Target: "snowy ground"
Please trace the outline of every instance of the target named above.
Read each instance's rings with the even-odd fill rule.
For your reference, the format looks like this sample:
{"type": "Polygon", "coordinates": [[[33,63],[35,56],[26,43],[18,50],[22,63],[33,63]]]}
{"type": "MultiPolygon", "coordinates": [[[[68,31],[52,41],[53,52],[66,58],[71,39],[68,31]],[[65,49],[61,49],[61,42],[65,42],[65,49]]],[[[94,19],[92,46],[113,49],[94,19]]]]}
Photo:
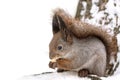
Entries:
{"type": "MultiPolygon", "coordinates": [[[[53,73],[49,73],[41,74],[42,73],[38,74],[27,75],[25,76],[20,78],[19,80],[59,80],[57,79],[62,80],[90,80],[92,79],[85,77],[87,78],[82,78],[78,77],[77,73],[75,72],[68,72],[58,73],[54,71],[51,72],[53,73]]],[[[115,72],[114,75],[107,77],[99,77],[103,80],[115,80],[113,79],[118,80],[120,79],[120,65],[115,72]]],[[[118,55],[118,61],[120,61],[120,52],[118,55]]]]}
{"type": "MultiPolygon", "coordinates": [[[[48,68],[48,64],[49,60],[48,53],[49,52],[48,45],[52,36],[51,26],[51,22],[52,10],[58,7],[62,8],[69,12],[73,17],[75,14],[76,7],[78,0],[31,0],[0,0],[0,80],[15,80],[23,78],[21,79],[25,80],[45,80],[45,78],[47,78],[46,80],[50,79],[55,78],[54,80],[58,78],[59,76],[59,80],[62,80],[62,78],[68,80],[73,79],[78,80],[76,79],[80,80],[76,75],[76,73],[71,73],[73,72],[60,74],[56,73],[55,73],[44,75],[40,76],[42,75],[33,76],[33,74],[39,74],[43,72],[50,72],[55,70],[53,70],[48,68]],[[64,75],[69,75],[67,76],[62,76],[64,75]],[[50,75],[55,75],[53,76],[50,75]]],[[[109,80],[115,78],[113,79],[118,80],[119,77],[120,79],[120,65],[119,67],[115,73],[115,75],[108,78],[107,79],[109,80]]],[[[88,78],[84,78],[83,80],[84,80],[88,78]]],[[[119,60],[120,62],[120,57],[119,60]]]]}

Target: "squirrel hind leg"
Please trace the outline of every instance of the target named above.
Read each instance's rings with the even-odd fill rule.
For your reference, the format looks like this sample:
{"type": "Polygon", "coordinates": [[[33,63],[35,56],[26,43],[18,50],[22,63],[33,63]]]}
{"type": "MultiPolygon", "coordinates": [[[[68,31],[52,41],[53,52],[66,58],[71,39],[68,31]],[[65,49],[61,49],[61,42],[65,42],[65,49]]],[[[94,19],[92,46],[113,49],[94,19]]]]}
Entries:
{"type": "Polygon", "coordinates": [[[78,76],[81,77],[87,77],[89,74],[89,70],[87,69],[83,69],[78,71],[78,76]]]}

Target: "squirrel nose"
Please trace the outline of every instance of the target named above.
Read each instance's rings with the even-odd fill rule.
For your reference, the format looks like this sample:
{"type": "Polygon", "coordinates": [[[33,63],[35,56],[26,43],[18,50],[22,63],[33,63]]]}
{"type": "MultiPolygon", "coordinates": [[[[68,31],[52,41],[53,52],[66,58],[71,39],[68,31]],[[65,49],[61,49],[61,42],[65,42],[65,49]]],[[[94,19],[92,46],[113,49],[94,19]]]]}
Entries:
{"type": "Polygon", "coordinates": [[[51,52],[49,54],[49,58],[52,59],[56,57],[56,56],[60,56],[59,53],[51,52]]]}
{"type": "Polygon", "coordinates": [[[55,58],[55,53],[51,52],[49,52],[49,57],[51,60],[54,56],[55,58]]]}

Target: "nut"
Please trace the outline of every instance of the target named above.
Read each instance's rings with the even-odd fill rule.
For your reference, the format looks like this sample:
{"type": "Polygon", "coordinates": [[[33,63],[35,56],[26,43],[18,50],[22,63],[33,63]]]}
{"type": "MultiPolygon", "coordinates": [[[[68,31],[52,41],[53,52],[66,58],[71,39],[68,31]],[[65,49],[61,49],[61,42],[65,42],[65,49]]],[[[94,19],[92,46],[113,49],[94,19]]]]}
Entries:
{"type": "Polygon", "coordinates": [[[56,62],[57,59],[62,58],[59,56],[55,56],[52,60],[51,58],[51,62],[56,62]]]}

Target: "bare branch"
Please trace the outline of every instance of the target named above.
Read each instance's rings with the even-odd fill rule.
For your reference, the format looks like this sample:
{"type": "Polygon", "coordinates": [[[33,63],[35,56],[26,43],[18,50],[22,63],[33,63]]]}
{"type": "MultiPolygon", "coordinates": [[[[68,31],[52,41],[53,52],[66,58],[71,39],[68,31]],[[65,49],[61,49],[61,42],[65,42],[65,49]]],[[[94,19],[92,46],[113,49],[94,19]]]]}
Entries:
{"type": "Polygon", "coordinates": [[[83,10],[82,0],[79,0],[77,7],[75,18],[76,19],[80,20],[82,16],[81,13],[80,15],[82,8],[83,10]]]}
{"type": "Polygon", "coordinates": [[[87,0],[87,5],[85,15],[85,19],[87,18],[91,19],[89,18],[92,18],[90,11],[92,6],[92,0],[87,0]]]}

